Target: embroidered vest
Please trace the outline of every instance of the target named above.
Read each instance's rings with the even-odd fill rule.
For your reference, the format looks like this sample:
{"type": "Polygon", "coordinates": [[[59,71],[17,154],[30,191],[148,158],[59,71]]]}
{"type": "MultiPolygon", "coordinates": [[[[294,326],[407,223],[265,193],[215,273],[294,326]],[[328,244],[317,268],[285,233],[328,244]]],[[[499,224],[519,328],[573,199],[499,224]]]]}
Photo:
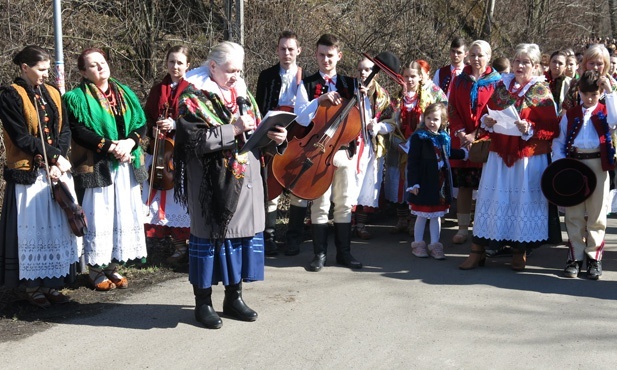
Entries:
{"type": "MultiPolygon", "coordinates": [[[[328,92],[328,85],[318,72],[304,79],[304,85],[307,92],[309,101],[315,99],[328,92]]],[[[336,85],[337,91],[340,95],[342,97],[346,99],[352,99],[354,92],[354,79],[350,77],[339,75],[337,75],[337,80],[336,85]]],[[[341,147],[341,149],[347,149],[350,157],[355,156],[357,143],[353,141],[348,144],[348,147],[341,147]]]]}
{"type": "MultiPolygon", "coordinates": [[[[328,85],[318,72],[304,79],[304,84],[308,95],[308,99],[311,100],[316,98],[328,92],[328,85]]],[[[337,79],[336,86],[337,90],[341,96],[346,99],[351,99],[353,95],[354,84],[354,80],[348,76],[337,75],[337,79]]]]}
{"type": "Polygon", "coordinates": [[[277,73],[270,81],[268,85],[267,85],[264,104],[262,114],[266,114],[270,110],[274,110],[278,105],[278,101],[282,84],[282,82],[279,74],[277,73]]]}
{"type": "MultiPolygon", "coordinates": [[[[3,131],[6,150],[6,166],[10,169],[28,171],[33,169],[34,155],[23,151],[13,143],[5,130],[3,131]]],[[[38,116],[36,108],[30,99],[26,90],[22,87],[16,84],[10,86],[15,89],[22,101],[23,113],[27,130],[30,135],[39,137],[39,128],[38,116]]],[[[45,87],[58,111],[59,122],[58,123],[58,132],[60,132],[62,127],[62,106],[60,93],[56,89],[49,85],[45,84],[45,87]]]]}
{"type": "Polygon", "coordinates": [[[450,66],[449,65],[443,67],[439,69],[439,86],[445,94],[446,93],[448,92],[449,85],[451,82],[452,74],[450,66]]]}
{"type": "MultiPolygon", "coordinates": [[[[598,135],[600,143],[600,155],[603,171],[607,171],[615,169],[615,149],[612,142],[610,130],[606,121],[606,108],[603,104],[599,103],[592,113],[590,119],[598,135]]],[[[573,108],[569,109],[566,114],[568,122],[567,125],[566,150],[566,156],[569,157],[574,151],[573,143],[583,125],[583,105],[578,105],[573,108]]]]}
{"type": "MultiPolygon", "coordinates": [[[[282,82],[281,77],[279,73],[280,68],[280,64],[276,64],[276,74],[271,76],[273,77],[268,84],[266,88],[265,95],[265,100],[263,104],[264,111],[261,113],[265,115],[269,110],[281,110],[293,113],[293,107],[282,106],[284,107],[279,106],[279,98],[282,86],[282,82]]],[[[296,86],[299,86],[302,81],[303,71],[302,67],[298,66],[295,81],[296,86]]],[[[270,68],[273,70],[275,68],[270,68]]]]}

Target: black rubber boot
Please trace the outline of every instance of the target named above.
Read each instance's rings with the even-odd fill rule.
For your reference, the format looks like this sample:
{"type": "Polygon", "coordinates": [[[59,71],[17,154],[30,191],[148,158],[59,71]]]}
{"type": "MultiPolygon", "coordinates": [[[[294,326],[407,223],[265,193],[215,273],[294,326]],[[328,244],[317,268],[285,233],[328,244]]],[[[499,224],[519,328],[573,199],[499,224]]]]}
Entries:
{"type": "Polygon", "coordinates": [[[602,262],[599,260],[595,260],[588,257],[587,260],[587,278],[593,280],[599,280],[602,275],[602,262]]]}
{"type": "Polygon", "coordinates": [[[265,254],[267,256],[276,256],[278,253],[277,246],[275,240],[275,231],[276,227],[277,211],[266,213],[266,223],[264,232],[265,254]]]}
{"type": "Polygon", "coordinates": [[[306,213],[306,207],[290,206],[289,211],[289,217],[288,228],[286,234],[286,243],[285,256],[293,256],[300,253],[300,245],[303,241],[304,227],[304,221],[306,213]]]}
{"type": "Polygon", "coordinates": [[[258,316],[256,312],[247,306],[242,299],[242,284],[241,282],[237,284],[225,286],[225,295],[223,305],[223,313],[228,316],[242,321],[247,321],[251,322],[256,320],[258,316]]]}
{"type": "Polygon", "coordinates": [[[352,269],[359,269],[363,267],[362,264],[353,257],[350,252],[351,248],[351,223],[334,223],[335,233],[335,245],[337,249],[337,253],[336,260],[337,264],[345,266],[352,269]]]}
{"type": "Polygon", "coordinates": [[[211,296],[212,292],[212,287],[203,289],[199,288],[193,285],[194,292],[196,305],[195,312],[195,317],[197,321],[205,325],[206,328],[213,329],[219,329],[222,325],[222,321],[215,310],[213,309],[212,304],[211,296]]]}
{"type": "Polygon", "coordinates": [[[327,246],[328,228],[328,224],[313,224],[312,227],[313,237],[313,241],[314,257],[309,266],[309,271],[319,272],[325,265],[326,261],[327,246]]]}

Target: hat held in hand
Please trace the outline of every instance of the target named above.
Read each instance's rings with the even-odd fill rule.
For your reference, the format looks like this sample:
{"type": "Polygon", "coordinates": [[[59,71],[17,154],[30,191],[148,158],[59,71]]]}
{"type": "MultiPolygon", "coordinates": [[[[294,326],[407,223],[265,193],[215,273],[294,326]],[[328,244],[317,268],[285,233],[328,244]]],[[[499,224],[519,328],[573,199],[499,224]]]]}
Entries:
{"type": "Polygon", "coordinates": [[[571,207],[579,204],[586,200],[595,190],[597,182],[596,176],[590,168],[582,162],[578,160],[569,158],[565,158],[556,161],[549,165],[545,170],[542,176],[541,183],[541,189],[548,201],[558,206],[571,207]]]}
{"type": "Polygon", "coordinates": [[[406,84],[403,78],[398,72],[400,69],[400,61],[398,57],[391,52],[385,51],[380,53],[375,57],[371,57],[368,53],[363,53],[363,55],[374,63],[373,72],[376,73],[381,70],[385,73],[396,82],[401,85],[406,84]]]}

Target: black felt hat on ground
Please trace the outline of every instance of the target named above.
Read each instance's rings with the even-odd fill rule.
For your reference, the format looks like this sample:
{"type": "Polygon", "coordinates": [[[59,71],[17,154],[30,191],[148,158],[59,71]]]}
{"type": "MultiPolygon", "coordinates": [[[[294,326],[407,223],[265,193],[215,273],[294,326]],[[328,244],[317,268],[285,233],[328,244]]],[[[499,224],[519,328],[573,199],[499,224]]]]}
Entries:
{"type": "Polygon", "coordinates": [[[568,158],[564,158],[554,162],[547,167],[542,175],[541,184],[542,191],[547,199],[552,203],[558,206],[569,207],[577,205],[583,202],[592,194],[596,187],[597,181],[595,174],[589,167],[579,160],[568,158]]]}

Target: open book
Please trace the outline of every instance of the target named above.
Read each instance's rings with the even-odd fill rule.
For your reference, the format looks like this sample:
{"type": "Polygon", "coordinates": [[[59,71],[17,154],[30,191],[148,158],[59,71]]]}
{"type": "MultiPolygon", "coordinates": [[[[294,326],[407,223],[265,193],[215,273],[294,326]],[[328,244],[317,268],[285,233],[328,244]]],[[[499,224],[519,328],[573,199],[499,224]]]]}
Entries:
{"type": "Polygon", "coordinates": [[[295,119],[296,115],[292,113],[283,111],[274,111],[270,110],[263,118],[256,130],[252,134],[241,149],[240,154],[248,152],[255,148],[261,148],[270,144],[272,140],[267,137],[267,131],[276,130],[275,127],[279,126],[287,128],[295,119]]]}

